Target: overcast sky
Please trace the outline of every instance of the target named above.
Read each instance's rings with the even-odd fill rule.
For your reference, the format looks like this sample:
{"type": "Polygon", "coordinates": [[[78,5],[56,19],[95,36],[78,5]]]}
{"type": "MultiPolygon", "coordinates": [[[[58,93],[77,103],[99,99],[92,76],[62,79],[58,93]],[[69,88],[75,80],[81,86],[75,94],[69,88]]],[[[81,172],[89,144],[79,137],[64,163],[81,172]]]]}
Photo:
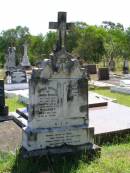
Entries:
{"type": "Polygon", "coordinates": [[[49,21],[56,21],[57,19],[57,12],[60,11],[66,11],[67,13],[67,22],[81,21],[85,22],[89,24],[95,24],[100,25],[104,20],[108,21],[117,22],[121,23],[126,27],[130,26],[130,0],[0,0],[0,31],[15,27],[19,25],[29,27],[31,34],[38,35],[36,34],[42,33],[44,34],[49,31],[48,29],[48,25],[49,21]]]}

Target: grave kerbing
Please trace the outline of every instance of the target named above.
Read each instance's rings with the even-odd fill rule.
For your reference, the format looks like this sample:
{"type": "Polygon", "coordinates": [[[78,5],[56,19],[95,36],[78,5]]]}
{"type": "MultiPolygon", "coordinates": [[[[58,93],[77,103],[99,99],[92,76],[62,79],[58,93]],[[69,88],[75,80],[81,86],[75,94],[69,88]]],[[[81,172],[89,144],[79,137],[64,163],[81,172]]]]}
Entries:
{"type": "Polygon", "coordinates": [[[58,28],[58,39],[56,48],[52,54],[51,54],[49,59],[44,62],[44,68],[38,69],[33,70],[31,79],[29,83],[29,108],[28,106],[29,114],[28,123],[27,127],[23,128],[23,136],[22,145],[27,154],[32,153],[32,155],[51,153],[63,153],[86,149],[92,149],[94,142],[94,127],[89,127],[88,106],[88,81],[84,72],[80,70],[80,66],[78,60],[66,51],[66,31],[71,24],[66,24],[66,12],[58,12],[58,22],[50,23],[50,28],[58,28]]]}

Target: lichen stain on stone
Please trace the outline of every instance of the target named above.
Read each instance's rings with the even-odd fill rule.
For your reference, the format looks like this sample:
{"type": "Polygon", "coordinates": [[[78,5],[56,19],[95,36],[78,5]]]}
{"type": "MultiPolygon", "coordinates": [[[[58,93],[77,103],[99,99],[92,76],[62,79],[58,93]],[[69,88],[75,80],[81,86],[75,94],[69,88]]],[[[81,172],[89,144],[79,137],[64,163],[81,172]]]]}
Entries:
{"type": "Polygon", "coordinates": [[[78,88],[79,92],[81,95],[81,96],[85,95],[86,97],[87,93],[88,85],[88,80],[83,78],[84,79],[79,79],[78,82],[78,88]]]}
{"type": "Polygon", "coordinates": [[[29,107],[29,111],[31,115],[31,117],[30,115],[28,120],[30,121],[28,122],[32,121],[35,116],[35,105],[30,105],[29,107]]]}
{"type": "Polygon", "coordinates": [[[37,133],[32,132],[34,133],[30,132],[28,135],[28,140],[31,141],[37,141],[37,133]]]}
{"type": "Polygon", "coordinates": [[[87,112],[87,105],[83,105],[81,106],[80,107],[80,112],[87,112]]]}
{"type": "Polygon", "coordinates": [[[67,97],[67,102],[72,101],[73,101],[74,96],[72,94],[72,88],[71,81],[68,86],[67,97]]]}

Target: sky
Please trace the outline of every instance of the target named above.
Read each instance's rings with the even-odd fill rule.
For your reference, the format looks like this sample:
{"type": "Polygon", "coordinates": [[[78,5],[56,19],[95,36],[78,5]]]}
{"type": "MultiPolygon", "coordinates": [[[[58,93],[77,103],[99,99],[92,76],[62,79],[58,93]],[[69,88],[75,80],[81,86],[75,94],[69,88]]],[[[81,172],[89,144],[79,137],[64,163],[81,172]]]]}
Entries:
{"type": "Polygon", "coordinates": [[[50,30],[48,29],[49,21],[57,21],[57,12],[59,11],[63,11],[67,12],[67,20],[68,22],[72,22],[81,21],[91,25],[99,25],[104,21],[111,21],[116,23],[118,22],[124,25],[125,29],[126,28],[130,26],[130,0],[0,0],[0,32],[7,29],[14,28],[19,25],[23,26],[27,26],[29,29],[31,34],[36,35],[40,34],[41,33],[44,35],[50,30]]]}

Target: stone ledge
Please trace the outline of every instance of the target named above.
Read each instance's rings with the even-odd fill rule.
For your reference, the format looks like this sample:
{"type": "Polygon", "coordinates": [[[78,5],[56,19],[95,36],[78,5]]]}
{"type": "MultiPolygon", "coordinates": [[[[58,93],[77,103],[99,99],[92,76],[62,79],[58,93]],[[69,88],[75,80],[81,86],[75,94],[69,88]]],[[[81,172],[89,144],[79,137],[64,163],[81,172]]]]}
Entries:
{"type": "Polygon", "coordinates": [[[30,151],[28,151],[24,148],[22,146],[20,150],[23,157],[24,158],[32,157],[41,156],[49,155],[49,154],[53,155],[57,154],[55,155],[60,154],[58,155],[64,154],[68,154],[80,152],[86,151],[90,152],[88,153],[92,155],[98,155],[96,154],[100,155],[101,149],[102,148],[97,145],[90,143],[87,144],[79,146],[75,146],[65,145],[60,147],[50,148],[36,150],[30,151]]]}
{"type": "Polygon", "coordinates": [[[13,116],[12,115],[6,116],[1,116],[0,114],[0,122],[6,121],[13,120],[13,116]]]}

